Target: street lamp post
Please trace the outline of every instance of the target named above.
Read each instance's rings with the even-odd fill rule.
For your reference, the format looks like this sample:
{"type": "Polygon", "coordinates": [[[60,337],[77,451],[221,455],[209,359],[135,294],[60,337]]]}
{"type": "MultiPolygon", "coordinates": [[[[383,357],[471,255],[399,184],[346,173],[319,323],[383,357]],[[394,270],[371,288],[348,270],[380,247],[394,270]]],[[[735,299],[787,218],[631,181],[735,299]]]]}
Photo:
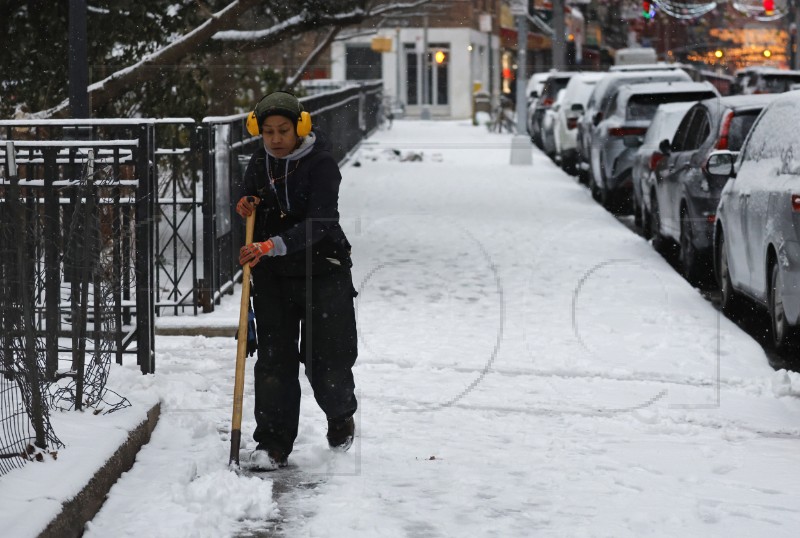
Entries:
{"type": "Polygon", "coordinates": [[[526,133],[527,108],[525,91],[526,85],[527,45],[527,0],[516,0],[511,5],[512,13],[516,16],[518,45],[516,84],[516,99],[517,133],[512,140],[510,163],[514,165],[532,165],[532,146],[530,138],[526,133]]]}

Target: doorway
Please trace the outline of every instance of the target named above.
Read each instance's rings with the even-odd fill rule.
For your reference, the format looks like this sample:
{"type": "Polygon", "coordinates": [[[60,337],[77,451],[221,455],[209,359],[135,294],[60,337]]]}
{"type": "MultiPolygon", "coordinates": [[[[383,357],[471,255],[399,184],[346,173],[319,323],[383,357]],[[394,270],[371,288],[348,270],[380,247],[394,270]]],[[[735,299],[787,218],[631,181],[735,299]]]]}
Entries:
{"type": "Polygon", "coordinates": [[[409,113],[418,113],[424,103],[429,105],[432,114],[439,115],[450,115],[449,89],[450,85],[450,43],[429,43],[427,54],[421,54],[416,43],[405,43],[406,102],[409,107],[409,113]],[[423,79],[425,73],[428,78],[427,94],[423,100],[423,89],[425,85],[423,79]]]}

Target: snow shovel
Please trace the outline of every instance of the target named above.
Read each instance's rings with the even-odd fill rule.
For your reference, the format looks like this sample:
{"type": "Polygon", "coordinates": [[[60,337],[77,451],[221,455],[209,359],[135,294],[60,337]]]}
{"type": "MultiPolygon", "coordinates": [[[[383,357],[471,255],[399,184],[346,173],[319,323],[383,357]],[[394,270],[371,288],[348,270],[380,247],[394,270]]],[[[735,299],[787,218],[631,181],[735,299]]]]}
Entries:
{"type": "MultiPolygon", "coordinates": [[[[233,403],[233,408],[229,465],[234,464],[238,467],[241,436],[241,427],[243,396],[245,366],[248,342],[248,316],[250,300],[250,277],[251,269],[249,264],[245,264],[243,268],[242,289],[238,330],[233,403]]],[[[246,219],[245,245],[253,242],[255,219],[255,211],[246,219]]]]}

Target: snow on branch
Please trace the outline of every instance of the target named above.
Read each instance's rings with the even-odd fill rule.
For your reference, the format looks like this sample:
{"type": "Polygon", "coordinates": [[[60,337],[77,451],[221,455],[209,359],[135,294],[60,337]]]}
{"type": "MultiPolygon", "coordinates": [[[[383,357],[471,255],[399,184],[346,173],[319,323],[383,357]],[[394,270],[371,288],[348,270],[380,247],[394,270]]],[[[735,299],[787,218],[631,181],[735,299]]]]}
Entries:
{"type": "MultiPolygon", "coordinates": [[[[157,78],[161,67],[176,65],[186,56],[200,49],[202,45],[211,40],[230,45],[237,51],[246,51],[268,48],[282,41],[286,36],[332,26],[338,31],[329,33],[327,40],[332,40],[343,27],[360,24],[368,19],[405,11],[431,2],[433,0],[389,1],[364,10],[360,8],[339,13],[310,13],[306,10],[266,29],[255,31],[240,31],[230,30],[242,14],[259,4],[259,0],[234,0],[218,12],[211,14],[208,19],[199,26],[176,40],[149,54],[134,64],[122,69],[99,81],[89,85],[88,92],[92,108],[98,108],[117,98],[133,87],[157,78]]],[[[49,118],[62,113],[69,107],[70,100],[66,99],[54,107],[32,114],[31,118],[42,119],[49,118]]],[[[318,55],[322,51],[314,51],[318,55]]]]}
{"type": "Polygon", "coordinates": [[[329,46],[341,29],[340,27],[332,27],[326,36],[309,55],[303,62],[296,72],[286,82],[286,88],[293,88],[305,70],[308,65],[312,62],[329,46]]]}
{"type": "Polygon", "coordinates": [[[327,26],[343,27],[360,24],[366,20],[412,9],[431,2],[433,0],[414,0],[410,2],[393,2],[383,3],[368,9],[357,8],[346,12],[334,13],[310,13],[306,10],[299,14],[266,29],[251,31],[240,31],[234,30],[219,32],[212,37],[216,41],[220,41],[235,47],[239,51],[255,50],[269,47],[280,41],[288,32],[297,33],[318,29],[327,26]]]}
{"type": "MultiPolygon", "coordinates": [[[[213,15],[202,24],[180,38],[146,56],[136,63],[113,73],[104,79],[89,85],[88,92],[93,108],[100,107],[136,85],[157,78],[159,74],[157,69],[145,69],[151,67],[174,65],[221,29],[232,25],[241,14],[257,4],[259,0],[235,0],[213,15]]],[[[53,108],[33,114],[33,118],[48,118],[60,113],[70,106],[67,98],[53,108]]]]}

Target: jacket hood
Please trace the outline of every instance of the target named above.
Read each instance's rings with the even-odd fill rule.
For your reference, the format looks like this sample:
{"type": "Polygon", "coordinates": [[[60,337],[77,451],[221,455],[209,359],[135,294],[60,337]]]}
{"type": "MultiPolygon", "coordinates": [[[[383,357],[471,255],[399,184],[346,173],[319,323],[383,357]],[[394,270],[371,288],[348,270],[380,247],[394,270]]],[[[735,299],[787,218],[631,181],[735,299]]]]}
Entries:
{"type": "MultiPolygon", "coordinates": [[[[315,128],[315,129],[302,139],[301,145],[283,159],[290,161],[298,160],[313,153],[321,151],[326,151],[330,152],[331,148],[331,144],[323,132],[315,128]]],[[[267,154],[276,159],[280,159],[273,154],[264,144],[264,148],[267,154]]]]}

